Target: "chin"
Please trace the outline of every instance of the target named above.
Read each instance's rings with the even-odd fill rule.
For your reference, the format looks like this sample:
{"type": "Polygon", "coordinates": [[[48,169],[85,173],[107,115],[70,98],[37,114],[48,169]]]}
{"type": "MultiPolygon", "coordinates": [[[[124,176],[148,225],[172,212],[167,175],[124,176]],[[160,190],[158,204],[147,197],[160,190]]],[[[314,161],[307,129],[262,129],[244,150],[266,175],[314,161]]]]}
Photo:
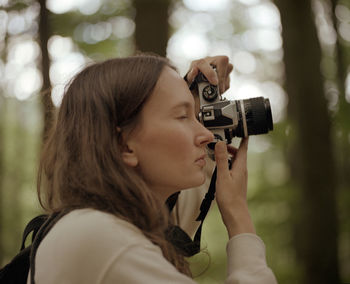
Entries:
{"type": "Polygon", "coordinates": [[[206,175],[203,173],[199,175],[194,179],[190,182],[189,183],[187,187],[185,188],[192,188],[200,186],[204,184],[206,180],[206,175]]]}

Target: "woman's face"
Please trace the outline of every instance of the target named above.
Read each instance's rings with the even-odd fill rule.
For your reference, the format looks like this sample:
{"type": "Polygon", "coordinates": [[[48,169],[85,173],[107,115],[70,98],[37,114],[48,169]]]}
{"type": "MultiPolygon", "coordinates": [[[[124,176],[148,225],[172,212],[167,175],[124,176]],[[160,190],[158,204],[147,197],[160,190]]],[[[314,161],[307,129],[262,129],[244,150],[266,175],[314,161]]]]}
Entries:
{"type": "Polygon", "coordinates": [[[205,147],[213,138],[213,134],[200,124],[196,117],[194,99],[185,81],[181,78],[177,72],[169,67],[165,67],[161,74],[152,94],[145,104],[141,112],[140,124],[136,127],[127,139],[127,153],[123,154],[124,161],[131,166],[138,167],[148,186],[158,194],[160,198],[164,199],[168,198],[171,194],[179,190],[197,186],[201,184],[205,181],[205,174],[204,170],[206,153],[205,147]]]}

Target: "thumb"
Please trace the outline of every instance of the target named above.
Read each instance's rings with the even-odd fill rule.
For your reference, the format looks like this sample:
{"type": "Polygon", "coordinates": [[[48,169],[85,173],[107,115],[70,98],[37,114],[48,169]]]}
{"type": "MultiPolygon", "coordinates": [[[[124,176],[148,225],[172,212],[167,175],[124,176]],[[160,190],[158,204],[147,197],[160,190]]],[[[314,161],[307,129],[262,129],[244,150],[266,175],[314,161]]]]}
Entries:
{"type": "Polygon", "coordinates": [[[218,177],[222,177],[227,176],[229,175],[228,162],[228,155],[226,143],[222,141],[220,141],[216,143],[215,148],[215,158],[218,172],[217,173],[218,177]]]}

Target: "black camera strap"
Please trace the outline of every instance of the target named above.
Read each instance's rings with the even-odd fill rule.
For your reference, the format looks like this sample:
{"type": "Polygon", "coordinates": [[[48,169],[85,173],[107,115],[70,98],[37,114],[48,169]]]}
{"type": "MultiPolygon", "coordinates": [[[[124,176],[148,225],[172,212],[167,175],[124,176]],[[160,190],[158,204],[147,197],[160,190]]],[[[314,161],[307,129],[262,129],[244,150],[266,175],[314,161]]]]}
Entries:
{"type": "MultiPolygon", "coordinates": [[[[211,205],[212,201],[214,200],[215,196],[216,186],[215,188],[217,173],[217,167],[215,167],[208,190],[201,204],[200,209],[200,213],[197,218],[196,221],[200,221],[201,222],[199,228],[198,228],[194,238],[194,242],[198,242],[199,246],[200,246],[202,227],[205,217],[206,217],[211,205]]],[[[200,248],[201,247],[197,248],[200,249],[200,248]]]]}
{"type": "MultiPolygon", "coordinates": [[[[177,248],[186,256],[189,257],[194,255],[200,252],[200,243],[201,239],[202,227],[204,220],[210,208],[212,202],[215,197],[215,193],[216,189],[215,187],[217,174],[217,168],[215,167],[208,190],[201,204],[200,208],[200,212],[196,220],[201,222],[196,232],[193,241],[187,233],[178,226],[174,226],[167,231],[168,238],[173,244],[177,248]]],[[[168,198],[166,203],[168,207],[170,212],[171,212],[177,202],[179,191],[168,198]]]]}

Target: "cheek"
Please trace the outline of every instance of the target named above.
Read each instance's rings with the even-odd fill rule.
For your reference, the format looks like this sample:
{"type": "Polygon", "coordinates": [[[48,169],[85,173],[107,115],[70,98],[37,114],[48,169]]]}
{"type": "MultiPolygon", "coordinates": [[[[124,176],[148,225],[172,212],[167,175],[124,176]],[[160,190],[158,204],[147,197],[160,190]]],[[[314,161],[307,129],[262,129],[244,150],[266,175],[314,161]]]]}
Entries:
{"type": "Polygon", "coordinates": [[[194,146],[193,139],[191,130],[181,126],[174,123],[174,126],[168,125],[164,127],[160,126],[155,126],[149,131],[141,138],[145,146],[145,150],[149,149],[153,151],[159,151],[159,154],[163,154],[166,153],[170,154],[179,150],[183,150],[192,148],[194,146]]]}
{"type": "Polygon", "coordinates": [[[192,154],[194,146],[193,138],[190,132],[184,128],[175,124],[171,127],[154,126],[153,128],[148,131],[141,134],[139,140],[139,147],[138,151],[139,163],[142,169],[144,170],[151,166],[156,168],[163,167],[167,168],[170,165],[176,166],[176,165],[185,163],[193,160],[192,154]],[[157,166],[153,164],[157,162],[157,166]]]}
{"type": "Polygon", "coordinates": [[[194,143],[194,137],[191,130],[184,126],[175,124],[170,127],[160,127],[154,126],[154,129],[142,133],[139,138],[139,147],[138,152],[139,168],[148,185],[157,185],[163,188],[169,187],[178,189],[183,188],[187,188],[197,186],[201,184],[205,181],[205,175],[194,163],[196,158],[197,150],[194,143]]]}

